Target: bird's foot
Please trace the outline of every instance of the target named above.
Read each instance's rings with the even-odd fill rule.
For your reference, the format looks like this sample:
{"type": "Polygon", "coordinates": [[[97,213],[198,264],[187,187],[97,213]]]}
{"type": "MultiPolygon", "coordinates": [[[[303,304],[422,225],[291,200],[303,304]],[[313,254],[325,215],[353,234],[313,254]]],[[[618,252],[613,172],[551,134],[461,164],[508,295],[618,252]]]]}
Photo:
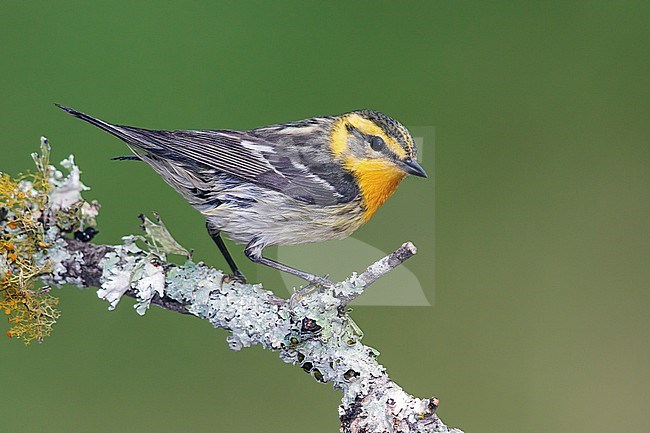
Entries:
{"type": "Polygon", "coordinates": [[[309,283],[310,284],[306,287],[312,286],[316,286],[329,287],[333,286],[333,284],[328,278],[329,275],[322,277],[315,275],[308,275],[308,278],[306,278],[309,283]]]}
{"type": "Polygon", "coordinates": [[[247,279],[246,278],[241,271],[237,270],[232,274],[224,274],[222,281],[227,283],[232,282],[237,282],[242,284],[246,284],[247,283],[247,279]]]}
{"type": "Polygon", "coordinates": [[[325,275],[324,277],[321,277],[309,274],[305,274],[303,278],[308,281],[309,281],[307,285],[302,286],[295,290],[291,297],[291,300],[298,300],[314,292],[318,292],[320,288],[328,288],[333,286],[333,283],[328,279],[329,275],[325,275]]]}

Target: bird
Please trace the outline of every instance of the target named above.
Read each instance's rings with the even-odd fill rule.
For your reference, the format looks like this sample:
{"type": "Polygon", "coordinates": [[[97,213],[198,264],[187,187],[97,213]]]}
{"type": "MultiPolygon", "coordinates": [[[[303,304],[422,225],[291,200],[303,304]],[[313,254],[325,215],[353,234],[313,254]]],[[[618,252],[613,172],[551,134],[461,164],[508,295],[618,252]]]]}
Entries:
{"type": "Polygon", "coordinates": [[[235,279],[246,282],[221,237],[222,233],[235,243],[245,244],[244,254],[251,261],[294,275],[312,284],[330,286],[331,282],[325,277],[314,275],[263,256],[263,248],[274,245],[291,245],[345,238],[367,222],[394,192],[402,180],[408,175],[426,178],[428,174],[417,161],[417,150],[413,137],[401,123],[385,114],[369,109],[357,110],[338,115],[317,117],[245,130],[155,130],[112,124],[63,105],[55,104],[60,109],[117,137],[126,143],[134,155],[113,158],[120,160],[140,160],[145,162],[205,217],[207,230],[230,268],[235,279]]]}

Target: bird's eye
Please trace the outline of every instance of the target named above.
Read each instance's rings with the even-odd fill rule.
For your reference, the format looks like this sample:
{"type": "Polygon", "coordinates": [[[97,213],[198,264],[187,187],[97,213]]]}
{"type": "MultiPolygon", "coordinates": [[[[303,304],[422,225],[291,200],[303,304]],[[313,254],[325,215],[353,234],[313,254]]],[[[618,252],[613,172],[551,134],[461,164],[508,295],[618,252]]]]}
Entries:
{"type": "Polygon", "coordinates": [[[384,141],[381,137],[377,136],[371,136],[369,141],[370,145],[371,148],[376,151],[381,151],[384,147],[384,141]]]}

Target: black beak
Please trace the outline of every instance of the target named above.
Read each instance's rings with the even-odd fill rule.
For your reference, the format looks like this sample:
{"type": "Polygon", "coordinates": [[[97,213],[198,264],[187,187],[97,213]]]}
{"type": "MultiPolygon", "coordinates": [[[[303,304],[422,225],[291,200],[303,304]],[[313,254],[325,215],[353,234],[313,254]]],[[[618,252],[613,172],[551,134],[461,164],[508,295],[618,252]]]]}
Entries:
{"type": "Polygon", "coordinates": [[[428,176],[424,169],[420,165],[417,161],[413,160],[407,160],[403,162],[403,167],[405,171],[409,174],[415,175],[415,176],[427,178],[428,176]]]}

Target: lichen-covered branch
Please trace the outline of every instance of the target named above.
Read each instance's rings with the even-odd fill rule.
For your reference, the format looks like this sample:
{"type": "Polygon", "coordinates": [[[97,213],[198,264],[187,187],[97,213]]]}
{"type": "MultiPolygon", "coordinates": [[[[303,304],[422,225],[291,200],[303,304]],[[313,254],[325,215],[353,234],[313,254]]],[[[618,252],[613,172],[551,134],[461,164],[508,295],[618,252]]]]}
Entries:
{"type": "MultiPolygon", "coordinates": [[[[438,398],[421,399],[411,396],[389,378],[384,367],[377,360],[378,352],[362,343],[363,333],[348,314],[347,304],[361,294],[371,284],[417,252],[411,243],[404,244],[394,252],[369,266],[367,270],[329,287],[309,286],[299,289],[288,299],[281,298],[257,284],[242,284],[220,271],[192,261],[188,252],[175,242],[160,220],[152,221],[143,217],[144,236],[126,236],[120,245],[98,245],[88,242],[92,236],[90,215],[95,216],[98,206],[90,206],[79,196],[83,187],[78,178],[79,171],[72,161],[69,177],[60,180],[66,187],[65,191],[52,181],[47,192],[49,199],[43,201],[39,229],[47,249],[29,252],[45,271],[37,275],[52,285],[73,284],[84,287],[99,287],[98,296],[108,301],[111,309],[115,308],[124,294],[137,300],[135,307],[138,314],[145,314],[151,304],[170,310],[195,316],[208,321],[214,326],[229,331],[227,341],[230,348],[236,351],[256,344],[277,352],[281,360],[299,366],[319,382],[330,383],[344,394],[339,410],[342,432],[461,432],[456,429],[449,429],[436,414],[438,398]],[[167,263],[167,254],[181,254],[188,257],[184,265],[167,263]],[[61,219],[61,211],[68,216],[72,207],[76,208],[76,218],[61,219]]],[[[18,213],[15,209],[5,215],[0,229],[5,230],[8,223],[16,220],[18,213]]],[[[5,254],[0,264],[13,272],[19,269],[8,261],[5,254]]],[[[42,194],[41,190],[33,189],[35,195],[42,194]]]]}

